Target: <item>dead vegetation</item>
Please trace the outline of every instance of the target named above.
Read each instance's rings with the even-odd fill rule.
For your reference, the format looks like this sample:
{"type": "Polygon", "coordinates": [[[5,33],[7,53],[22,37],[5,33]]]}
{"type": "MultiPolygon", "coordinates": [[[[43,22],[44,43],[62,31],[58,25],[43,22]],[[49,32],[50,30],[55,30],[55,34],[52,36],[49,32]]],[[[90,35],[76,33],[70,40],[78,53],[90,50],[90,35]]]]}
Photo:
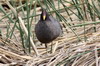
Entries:
{"type": "MultiPolygon", "coordinates": [[[[8,32],[12,31],[15,24],[10,22],[9,21],[8,17],[7,19],[3,12],[0,12],[0,18],[2,19],[0,23],[1,36],[0,37],[0,66],[100,66],[100,42],[100,24],[99,26],[100,21],[98,17],[100,16],[96,15],[95,17],[95,20],[93,20],[91,19],[89,14],[86,12],[88,14],[84,15],[88,17],[83,17],[86,19],[82,20],[79,20],[75,15],[75,13],[73,16],[73,13],[70,13],[70,17],[68,14],[67,15],[64,9],[62,9],[61,12],[61,13],[64,17],[64,18],[68,19],[67,23],[71,25],[71,26],[68,27],[64,21],[59,22],[62,24],[63,28],[63,35],[58,38],[52,43],[53,45],[53,50],[55,50],[52,54],[48,53],[47,52],[43,43],[42,46],[39,41],[33,35],[31,37],[33,40],[34,41],[33,49],[31,46],[31,53],[25,52],[24,51],[26,50],[21,43],[22,43],[20,36],[20,31],[16,28],[14,29],[13,36],[12,38],[7,38],[7,35],[11,34],[8,32]],[[73,29],[78,36],[78,38],[72,31],[73,29]],[[38,52],[39,53],[37,57],[36,52],[38,52]],[[34,46],[36,51],[34,53],[34,46]],[[9,28],[10,28],[8,31],[7,33],[7,30],[9,28]],[[81,39],[80,41],[77,39],[81,39]],[[70,19],[71,17],[72,21],[70,19]],[[56,50],[55,48],[56,46],[56,50]],[[7,34],[8,33],[10,34],[7,34]],[[34,40],[33,38],[34,37],[34,40]]],[[[39,18],[38,14],[39,15],[41,11],[41,7],[40,6],[36,7],[36,14],[37,16],[33,19],[37,19],[32,21],[32,27],[31,31],[34,35],[34,27],[39,18]]],[[[13,8],[4,8],[7,14],[12,13],[12,10],[15,14],[14,16],[10,15],[16,23],[16,11],[13,10],[13,8]]],[[[24,26],[21,24],[21,27],[26,34],[25,35],[25,36],[29,35],[27,33],[27,29],[25,28],[24,27],[26,27],[27,23],[23,23],[25,24],[24,26]]],[[[20,18],[24,17],[25,18],[21,11],[19,11],[17,17],[20,18]]],[[[65,2],[64,4],[68,7],[71,7],[72,5],[68,3],[65,2]]],[[[77,10],[73,8],[72,7],[73,12],[77,13],[77,10]]],[[[19,4],[16,8],[18,9],[19,8],[23,6],[25,5],[23,5],[19,6],[19,4]]],[[[4,0],[1,4],[1,5],[6,3],[4,0]]],[[[34,8],[35,1],[33,1],[33,6],[34,8]]],[[[61,8],[63,8],[63,5],[60,5],[62,6],[58,6],[61,8]]],[[[54,3],[58,3],[57,0],[53,0],[56,2],[54,3]]],[[[52,44],[49,44],[49,48],[48,48],[50,51],[50,45],[52,44]]],[[[54,12],[51,14],[55,16],[54,12]]],[[[82,5],[83,10],[85,10],[83,7],[82,5]]],[[[91,4],[91,0],[89,3],[91,4]]],[[[25,14],[27,13],[25,10],[25,14]]],[[[10,5],[5,4],[8,6],[10,5]]],[[[21,22],[20,19],[18,20],[21,22]]],[[[93,2],[96,3],[96,1],[93,2]]],[[[32,11],[31,9],[31,11],[30,14],[32,11]]],[[[57,9],[57,6],[56,7],[57,9]]],[[[52,12],[52,9],[51,10],[52,12]]]]}

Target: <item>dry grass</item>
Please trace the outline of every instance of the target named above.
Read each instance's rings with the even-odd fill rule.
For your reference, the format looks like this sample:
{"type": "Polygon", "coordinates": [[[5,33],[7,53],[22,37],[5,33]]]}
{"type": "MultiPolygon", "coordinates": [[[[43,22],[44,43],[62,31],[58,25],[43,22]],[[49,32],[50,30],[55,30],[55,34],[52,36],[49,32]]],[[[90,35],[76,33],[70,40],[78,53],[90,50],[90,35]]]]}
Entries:
{"type": "MultiPolygon", "coordinates": [[[[36,38],[35,41],[34,40],[36,47],[37,48],[40,55],[38,56],[37,57],[33,49],[31,54],[25,54],[23,51],[23,49],[20,39],[19,31],[15,30],[14,34],[17,38],[17,40],[14,36],[12,39],[7,39],[5,35],[6,35],[7,32],[6,31],[7,27],[6,22],[9,20],[7,19],[3,19],[1,25],[0,23],[0,28],[2,31],[2,36],[0,38],[0,66],[45,66],[43,65],[50,66],[56,66],[54,65],[63,66],[94,66],[100,66],[100,35],[100,26],[99,24],[93,25],[91,24],[86,26],[85,31],[85,35],[84,32],[84,27],[77,27],[73,28],[79,37],[81,37],[82,40],[80,41],[79,42],[76,36],[75,36],[71,30],[67,27],[63,27],[63,35],[55,40],[52,45],[53,45],[53,53],[47,53],[44,44],[42,45],[41,46],[39,42],[36,38]],[[88,41],[84,41],[84,35],[86,36],[87,40],[88,41]],[[96,27],[97,31],[95,32],[93,28],[96,27]]],[[[70,22],[72,21],[68,21],[68,23],[78,25],[76,24],[84,23],[84,20],[83,22],[79,22],[74,15],[71,15],[71,17],[76,21],[70,22]]],[[[39,6],[37,9],[38,12],[36,13],[41,13],[40,8],[39,6]]],[[[34,28],[35,24],[33,20],[32,27],[33,25],[33,34],[34,32],[34,28]]],[[[66,18],[70,18],[64,13],[62,14],[65,15],[66,18]]],[[[49,45],[48,49],[50,50],[51,44],[47,44],[49,45]]],[[[87,23],[94,22],[92,21],[85,21],[87,23]]],[[[65,25],[65,23],[63,22],[60,23],[63,25],[65,25]]],[[[2,17],[2,15],[4,14],[0,13],[0,17],[2,17]]],[[[13,24],[10,25],[13,26],[13,24]]],[[[20,13],[19,15],[21,15],[20,13]]],[[[99,21],[98,19],[97,21],[99,21]]],[[[37,18],[38,20],[38,17],[37,18]]]]}

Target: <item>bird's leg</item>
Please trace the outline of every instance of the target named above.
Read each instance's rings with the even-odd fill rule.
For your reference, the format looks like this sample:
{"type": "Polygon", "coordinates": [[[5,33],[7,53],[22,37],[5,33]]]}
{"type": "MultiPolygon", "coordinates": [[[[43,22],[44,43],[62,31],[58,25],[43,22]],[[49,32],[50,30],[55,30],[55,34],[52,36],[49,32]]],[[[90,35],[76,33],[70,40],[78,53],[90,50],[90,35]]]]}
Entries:
{"type": "Polygon", "coordinates": [[[47,46],[46,42],[45,44],[45,47],[48,54],[47,46]]]}
{"type": "Polygon", "coordinates": [[[52,43],[53,45],[53,41],[51,44],[51,52],[52,54],[53,47],[52,43]]]}

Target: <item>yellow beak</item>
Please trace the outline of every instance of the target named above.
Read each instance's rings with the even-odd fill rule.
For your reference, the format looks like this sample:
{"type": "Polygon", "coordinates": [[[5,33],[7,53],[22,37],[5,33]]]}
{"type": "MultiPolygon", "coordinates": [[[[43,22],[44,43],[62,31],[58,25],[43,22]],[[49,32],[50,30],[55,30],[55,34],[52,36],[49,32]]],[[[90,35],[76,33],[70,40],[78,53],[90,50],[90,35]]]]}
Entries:
{"type": "Polygon", "coordinates": [[[43,16],[43,20],[45,20],[46,16],[43,16]]]}

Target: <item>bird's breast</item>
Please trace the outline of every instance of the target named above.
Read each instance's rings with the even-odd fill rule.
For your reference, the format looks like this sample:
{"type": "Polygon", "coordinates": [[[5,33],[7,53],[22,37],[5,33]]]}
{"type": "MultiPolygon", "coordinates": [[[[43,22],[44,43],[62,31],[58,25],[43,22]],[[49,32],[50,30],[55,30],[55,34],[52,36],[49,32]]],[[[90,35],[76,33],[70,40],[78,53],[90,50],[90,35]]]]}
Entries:
{"type": "Polygon", "coordinates": [[[36,32],[36,35],[39,41],[43,42],[41,43],[46,43],[50,42],[59,36],[60,32],[60,30],[58,26],[54,23],[47,21],[43,21],[45,22],[38,22],[37,26],[36,24],[36,30],[35,28],[36,32]]]}

